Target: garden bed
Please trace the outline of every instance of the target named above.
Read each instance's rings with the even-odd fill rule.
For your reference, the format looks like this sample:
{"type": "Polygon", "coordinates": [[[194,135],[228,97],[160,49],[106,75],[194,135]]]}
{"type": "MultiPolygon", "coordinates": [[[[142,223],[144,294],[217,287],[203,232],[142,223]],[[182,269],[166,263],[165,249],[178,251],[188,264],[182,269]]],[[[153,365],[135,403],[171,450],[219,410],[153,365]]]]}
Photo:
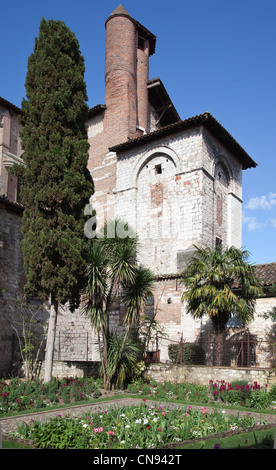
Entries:
{"type": "MultiPolygon", "coordinates": [[[[261,420],[261,413],[274,413],[276,388],[274,387],[268,392],[266,387],[260,387],[256,382],[252,384],[241,383],[231,384],[223,381],[219,382],[210,381],[209,387],[193,384],[174,384],[170,382],[158,384],[154,381],[147,383],[140,381],[130,384],[127,390],[104,391],[101,380],[85,379],[55,379],[47,385],[40,381],[27,382],[16,378],[8,382],[0,381],[0,417],[11,416],[26,412],[35,414],[37,409],[47,412],[63,404],[74,405],[80,404],[81,411],[91,409],[76,418],[56,411],[55,418],[51,417],[44,423],[37,420],[31,420],[20,425],[18,431],[8,438],[30,443],[31,447],[48,448],[96,448],[100,449],[163,448],[177,447],[190,441],[194,442],[214,436],[224,436],[272,426],[270,420],[266,422],[261,420]],[[125,396],[136,397],[135,403],[124,407],[117,403],[114,409],[102,409],[94,404],[99,397],[101,402],[111,395],[121,397],[125,396]],[[233,412],[230,407],[244,409],[244,413],[233,412]],[[92,411],[92,402],[99,412],[92,411]],[[246,409],[258,412],[255,416],[253,412],[246,413],[246,409]],[[85,399],[89,404],[81,404],[85,399]]],[[[129,398],[125,402],[133,399],[129,398]]]]}
{"type": "Polygon", "coordinates": [[[243,413],[229,414],[222,410],[211,410],[204,407],[198,407],[153,403],[143,399],[138,404],[125,406],[117,406],[110,408],[95,407],[85,411],[81,416],[75,417],[70,415],[62,416],[58,414],[45,422],[37,420],[31,420],[20,424],[14,437],[25,439],[33,441],[35,447],[63,449],[71,448],[76,449],[153,449],[162,448],[168,445],[172,447],[180,445],[189,440],[196,440],[227,432],[239,432],[251,429],[262,429],[266,422],[250,413],[243,413]]]}
{"type": "Polygon", "coordinates": [[[24,411],[31,411],[71,403],[76,403],[97,398],[103,394],[102,388],[102,380],[90,378],[79,379],[73,378],[66,378],[59,380],[54,378],[51,382],[45,383],[40,379],[26,381],[19,378],[15,378],[8,381],[0,380],[0,416],[9,413],[24,411]]]}
{"type": "Polygon", "coordinates": [[[210,380],[208,387],[196,384],[189,384],[185,383],[179,384],[168,382],[161,384],[153,380],[149,383],[136,383],[128,385],[128,391],[133,394],[147,396],[156,399],[173,401],[181,403],[188,403],[215,404],[219,403],[225,406],[240,407],[251,409],[273,411],[276,407],[276,385],[272,386],[269,393],[266,386],[262,387],[256,382],[249,384],[245,381],[238,381],[230,383],[223,381],[214,381],[210,380]]]}

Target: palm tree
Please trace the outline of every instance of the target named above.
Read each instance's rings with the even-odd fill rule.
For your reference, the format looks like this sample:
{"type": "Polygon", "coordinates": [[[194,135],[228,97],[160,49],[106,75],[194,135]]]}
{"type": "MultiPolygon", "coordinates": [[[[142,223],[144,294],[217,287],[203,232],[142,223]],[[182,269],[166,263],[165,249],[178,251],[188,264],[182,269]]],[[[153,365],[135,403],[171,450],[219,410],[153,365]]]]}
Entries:
{"type": "Polygon", "coordinates": [[[124,335],[121,339],[119,350],[117,341],[116,363],[119,367],[127,344],[129,349],[129,334],[130,328],[139,322],[139,317],[145,306],[147,301],[152,294],[154,277],[150,270],[137,264],[138,244],[137,236],[129,229],[127,224],[118,220],[107,222],[98,238],[94,240],[90,250],[89,259],[87,302],[85,306],[85,311],[91,321],[92,326],[97,333],[105,389],[110,389],[116,380],[114,378],[118,368],[109,365],[110,349],[115,343],[109,327],[109,316],[116,302],[122,303],[125,308],[123,322],[125,329],[124,335]]]}
{"type": "Polygon", "coordinates": [[[182,297],[182,301],[187,300],[188,312],[195,318],[202,318],[206,313],[211,319],[216,337],[218,366],[222,363],[223,340],[223,335],[228,321],[234,314],[242,323],[246,323],[254,318],[254,314],[255,300],[262,292],[259,280],[255,274],[254,266],[247,263],[249,253],[238,249],[234,247],[229,248],[224,251],[220,248],[199,248],[195,246],[196,251],[182,275],[182,280],[185,285],[186,289],[182,297]]]}

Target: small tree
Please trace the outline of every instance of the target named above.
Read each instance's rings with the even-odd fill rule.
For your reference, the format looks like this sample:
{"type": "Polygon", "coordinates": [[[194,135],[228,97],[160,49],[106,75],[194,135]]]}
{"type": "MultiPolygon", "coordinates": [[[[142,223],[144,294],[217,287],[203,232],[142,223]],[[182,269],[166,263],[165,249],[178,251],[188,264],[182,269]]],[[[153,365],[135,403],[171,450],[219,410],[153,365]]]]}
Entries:
{"type": "Polygon", "coordinates": [[[15,295],[5,293],[9,307],[9,311],[3,314],[10,327],[14,332],[17,339],[21,358],[23,363],[24,375],[27,380],[33,380],[38,374],[43,344],[45,343],[46,335],[45,325],[46,321],[46,313],[44,307],[41,303],[28,301],[27,296],[15,295]]]}
{"type": "Polygon", "coordinates": [[[91,321],[92,326],[97,333],[105,388],[110,389],[117,380],[116,375],[127,345],[134,353],[134,347],[130,348],[130,328],[138,324],[140,315],[144,308],[148,299],[152,294],[154,277],[150,270],[137,264],[137,256],[138,250],[137,237],[128,229],[128,225],[119,220],[106,222],[104,229],[99,238],[94,240],[90,250],[89,259],[88,285],[87,292],[88,299],[85,307],[85,311],[91,321]],[[124,305],[125,311],[122,321],[125,327],[125,331],[119,342],[114,340],[109,322],[110,314],[118,301],[124,305]],[[109,352],[111,348],[115,349],[116,345],[116,362],[114,354],[111,368],[109,352]]]}
{"type": "Polygon", "coordinates": [[[231,316],[236,315],[242,323],[246,323],[254,318],[255,299],[261,294],[262,290],[258,279],[255,274],[254,267],[247,263],[248,256],[248,252],[231,247],[223,251],[219,248],[212,249],[207,247],[206,249],[195,247],[196,250],[182,276],[182,280],[185,285],[186,289],[181,299],[187,301],[188,311],[194,318],[201,318],[205,315],[209,315],[213,325],[217,340],[217,355],[218,365],[221,365],[222,360],[223,342],[223,335],[227,323],[231,316]]]}
{"type": "Polygon", "coordinates": [[[58,305],[68,302],[72,309],[78,306],[80,293],[84,286],[86,267],[86,240],[84,234],[84,208],[93,192],[93,183],[87,165],[89,147],[86,130],[87,104],[86,86],[84,80],[84,60],[79,50],[79,45],[75,36],[63,22],[43,19],[40,24],[39,36],[35,43],[34,51],[29,57],[26,81],[26,99],[22,103],[22,114],[21,121],[23,128],[21,135],[25,166],[14,169],[21,179],[21,199],[24,206],[22,250],[27,281],[25,290],[28,295],[44,300],[49,299],[51,306],[45,360],[45,382],[51,380],[58,305]]]}

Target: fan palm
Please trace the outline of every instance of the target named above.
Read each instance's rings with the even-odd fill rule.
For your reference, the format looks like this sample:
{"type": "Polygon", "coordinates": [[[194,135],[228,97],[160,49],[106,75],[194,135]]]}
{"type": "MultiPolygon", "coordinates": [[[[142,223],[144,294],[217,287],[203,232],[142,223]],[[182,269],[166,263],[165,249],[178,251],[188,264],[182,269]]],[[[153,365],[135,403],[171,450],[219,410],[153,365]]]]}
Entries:
{"type": "Polygon", "coordinates": [[[130,327],[139,321],[139,316],[152,292],[154,277],[150,270],[137,265],[138,241],[136,236],[125,223],[115,220],[107,223],[99,237],[94,240],[90,250],[88,276],[87,301],[84,312],[89,316],[93,328],[97,331],[105,387],[110,388],[114,382],[115,368],[109,367],[108,363],[110,355],[108,349],[112,342],[110,342],[109,315],[118,299],[125,307],[125,314],[123,320],[125,328],[124,336],[120,344],[119,353],[117,347],[117,364],[120,364],[128,338],[130,327]],[[122,238],[122,223],[127,235],[122,238]]]}
{"type": "Polygon", "coordinates": [[[195,318],[202,318],[206,313],[211,319],[217,339],[217,356],[219,365],[221,365],[222,356],[223,336],[228,320],[235,314],[243,324],[254,318],[254,314],[255,300],[262,292],[259,280],[256,278],[254,267],[247,262],[249,253],[238,249],[234,247],[229,248],[224,251],[220,248],[201,248],[195,247],[196,250],[182,276],[182,280],[185,285],[186,289],[181,299],[187,301],[188,312],[195,318]]]}

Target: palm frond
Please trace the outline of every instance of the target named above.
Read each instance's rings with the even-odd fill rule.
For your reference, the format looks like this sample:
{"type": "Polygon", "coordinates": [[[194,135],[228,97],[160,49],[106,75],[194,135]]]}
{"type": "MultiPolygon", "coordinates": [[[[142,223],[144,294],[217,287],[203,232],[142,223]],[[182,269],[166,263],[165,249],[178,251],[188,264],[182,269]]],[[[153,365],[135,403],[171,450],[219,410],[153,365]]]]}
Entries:
{"type": "Polygon", "coordinates": [[[199,318],[205,314],[213,317],[217,315],[223,315],[226,319],[234,311],[243,318],[252,318],[254,300],[261,294],[260,282],[255,275],[253,266],[247,263],[248,256],[248,252],[231,247],[224,251],[219,248],[214,249],[208,248],[199,248],[195,246],[196,251],[189,263],[182,276],[182,280],[185,285],[186,289],[182,296],[182,301],[187,301],[188,306],[188,310],[194,317],[199,318]]]}
{"type": "Polygon", "coordinates": [[[135,269],[135,278],[131,280],[123,285],[121,300],[126,307],[126,313],[122,322],[129,325],[134,325],[138,321],[139,313],[144,310],[147,302],[152,296],[154,280],[154,274],[148,269],[140,266],[135,269]]]}
{"type": "Polygon", "coordinates": [[[133,371],[135,365],[139,357],[141,349],[140,343],[132,339],[130,335],[126,338],[122,354],[122,345],[124,341],[124,336],[109,332],[108,337],[108,363],[107,374],[109,378],[110,378],[114,385],[118,386],[123,387],[125,383],[128,376],[131,375],[131,371],[133,371]]]}

